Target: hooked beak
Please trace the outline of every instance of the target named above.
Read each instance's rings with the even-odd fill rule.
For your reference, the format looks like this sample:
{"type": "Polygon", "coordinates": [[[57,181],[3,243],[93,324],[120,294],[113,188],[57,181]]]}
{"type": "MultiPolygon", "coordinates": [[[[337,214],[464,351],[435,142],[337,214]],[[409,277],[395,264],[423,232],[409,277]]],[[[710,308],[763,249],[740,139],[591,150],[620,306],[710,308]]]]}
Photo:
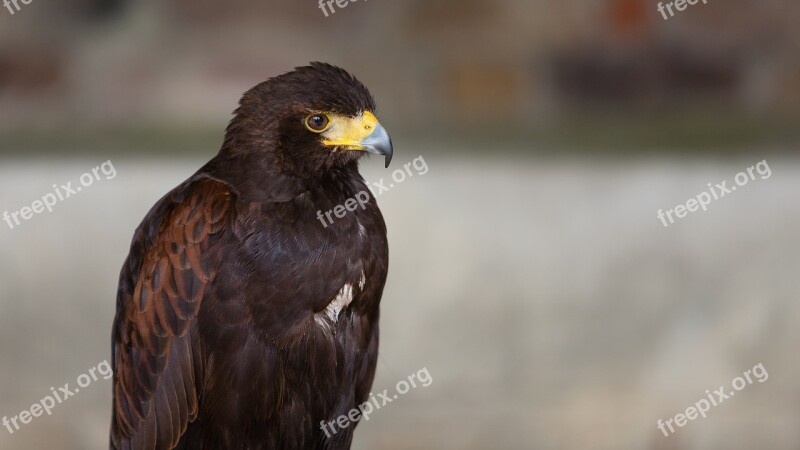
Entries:
{"type": "Polygon", "coordinates": [[[392,141],[388,133],[382,125],[377,124],[373,132],[359,143],[366,152],[374,154],[385,156],[385,167],[388,168],[391,162],[393,155],[393,148],[392,141]]]}
{"type": "Polygon", "coordinates": [[[331,115],[331,124],[329,129],[322,133],[323,144],[331,148],[349,151],[364,151],[370,153],[385,156],[385,167],[388,168],[393,155],[393,147],[391,138],[385,129],[371,112],[366,111],[357,117],[350,117],[331,115]]]}

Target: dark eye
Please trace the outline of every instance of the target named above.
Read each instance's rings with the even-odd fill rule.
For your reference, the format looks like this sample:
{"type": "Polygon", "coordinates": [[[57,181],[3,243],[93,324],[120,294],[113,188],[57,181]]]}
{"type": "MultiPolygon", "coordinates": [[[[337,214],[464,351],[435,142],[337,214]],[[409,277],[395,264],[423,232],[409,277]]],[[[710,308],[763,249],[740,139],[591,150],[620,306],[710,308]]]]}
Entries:
{"type": "Polygon", "coordinates": [[[310,116],[306,120],[306,125],[310,131],[319,133],[325,131],[328,127],[330,123],[330,120],[328,116],[323,114],[315,114],[310,116]]]}

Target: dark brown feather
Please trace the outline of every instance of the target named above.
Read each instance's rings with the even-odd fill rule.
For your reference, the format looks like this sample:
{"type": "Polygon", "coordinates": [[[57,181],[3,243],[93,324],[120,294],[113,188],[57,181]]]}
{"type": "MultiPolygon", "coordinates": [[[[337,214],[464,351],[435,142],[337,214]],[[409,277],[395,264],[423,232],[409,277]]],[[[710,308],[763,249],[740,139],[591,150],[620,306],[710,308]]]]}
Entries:
{"type": "Polygon", "coordinates": [[[365,87],[345,71],[325,64],[315,63],[258,85],[244,95],[218,155],[188,180],[157,203],[138,228],[121,273],[113,335],[114,405],[110,443],[111,449],[349,449],[356,423],[327,437],[320,428],[320,421],[334,420],[365,401],[369,395],[377,361],[379,304],[388,269],[388,249],[385,224],[372,195],[366,205],[325,227],[319,222],[316,211],[328,211],[368,189],[358,172],[358,152],[332,152],[302,126],[305,114],[312,110],[354,115],[374,108],[374,101],[365,87]],[[346,284],[352,286],[353,300],[334,321],[324,311],[346,284]]]}
{"type": "Polygon", "coordinates": [[[196,418],[198,387],[194,384],[193,349],[189,327],[193,325],[201,304],[202,291],[212,274],[201,270],[199,259],[213,248],[216,236],[225,228],[220,223],[228,219],[232,202],[231,192],[220,182],[205,178],[201,178],[184,185],[154,208],[149,220],[161,221],[158,232],[141,240],[142,234],[154,228],[147,220],[139,229],[131,250],[132,256],[123,269],[118,302],[118,315],[114,332],[115,377],[114,382],[115,406],[112,427],[112,447],[117,448],[173,448],[186,430],[190,420],[196,418]],[[131,262],[139,260],[141,267],[131,267],[131,262]],[[175,198],[185,198],[184,202],[177,203],[175,198]],[[138,273],[135,284],[131,273],[138,273]]]}

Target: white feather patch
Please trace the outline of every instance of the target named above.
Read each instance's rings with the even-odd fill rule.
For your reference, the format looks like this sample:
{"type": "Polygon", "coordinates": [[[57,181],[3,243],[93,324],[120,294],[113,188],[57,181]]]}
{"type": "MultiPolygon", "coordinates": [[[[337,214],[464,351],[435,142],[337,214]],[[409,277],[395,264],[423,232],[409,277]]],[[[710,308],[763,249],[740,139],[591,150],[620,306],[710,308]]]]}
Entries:
{"type": "Polygon", "coordinates": [[[338,293],[332,302],[326,307],[325,312],[332,322],[337,322],[339,313],[352,302],[353,296],[353,285],[348,283],[343,286],[338,293]]]}
{"type": "MultiPolygon", "coordinates": [[[[353,284],[347,282],[340,290],[332,301],[327,306],[323,312],[318,313],[315,317],[316,322],[320,325],[327,325],[321,315],[324,314],[332,322],[337,322],[339,314],[351,303],[354,297],[354,289],[353,284]]],[[[358,285],[359,290],[363,290],[366,283],[365,273],[362,270],[358,285]]]]}

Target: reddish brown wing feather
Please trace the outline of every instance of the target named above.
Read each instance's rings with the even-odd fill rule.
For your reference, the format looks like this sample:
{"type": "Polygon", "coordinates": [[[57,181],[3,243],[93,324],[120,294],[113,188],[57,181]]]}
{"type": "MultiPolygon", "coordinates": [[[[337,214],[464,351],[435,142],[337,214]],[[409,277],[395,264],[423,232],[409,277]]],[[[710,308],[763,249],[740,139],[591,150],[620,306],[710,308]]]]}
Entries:
{"type": "Polygon", "coordinates": [[[232,193],[225,185],[209,178],[191,181],[175,190],[156,206],[137,232],[128,261],[121,276],[113,345],[115,359],[114,406],[111,446],[118,449],[173,449],[198,413],[198,385],[202,372],[202,364],[193,343],[194,323],[203,299],[206,286],[216,275],[217,265],[209,262],[212,247],[226,227],[232,203],[232,193]]]}

